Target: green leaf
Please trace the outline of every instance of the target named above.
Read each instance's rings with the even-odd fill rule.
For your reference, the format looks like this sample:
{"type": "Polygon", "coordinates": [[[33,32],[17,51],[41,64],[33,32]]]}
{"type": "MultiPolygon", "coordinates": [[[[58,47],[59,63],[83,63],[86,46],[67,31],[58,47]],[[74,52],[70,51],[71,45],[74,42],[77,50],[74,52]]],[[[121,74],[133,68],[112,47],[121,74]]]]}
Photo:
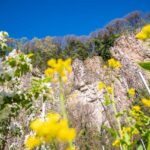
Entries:
{"type": "Polygon", "coordinates": [[[138,64],[140,65],[140,66],[145,69],[149,71],[150,71],[150,62],[142,62],[138,64]]]}
{"type": "Polygon", "coordinates": [[[122,112],[118,112],[116,116],[117,118],[123,116],[125,114],[122,112]]]}
{"type": "Polygon", "coordinates": [[[150,134],[149,132],[148,141],[147,150],[149,150],[150,148],[150,134]]]}
{"type": "Polygon", "coordinates": [[[130,144],[131,146],[131,141],[129,140],[131,140],[130,136],[126,133],[125,134],[125,141],[129,147],[130,144]]]}
{"type": "Polygon", "coordinates": [[[104,100],[104,105],[107,106],[112,103],[111,102],[111,100],[110,102],[109,97],[108,95],[105,95],[104,100]]]}
{"type": "Polygon", "coordinates": [[[111,134],[112,137],[117,138],[118,135],[117,134],[116,130],[115,130],[104,125],[101,127],[104,128],[107,132],[111,134]]]}
{"type": "Polygon", "coordinates": [[[143,150],[143,146],[141,145],[139,145],[137,149],[138,150],[143,150]]]}

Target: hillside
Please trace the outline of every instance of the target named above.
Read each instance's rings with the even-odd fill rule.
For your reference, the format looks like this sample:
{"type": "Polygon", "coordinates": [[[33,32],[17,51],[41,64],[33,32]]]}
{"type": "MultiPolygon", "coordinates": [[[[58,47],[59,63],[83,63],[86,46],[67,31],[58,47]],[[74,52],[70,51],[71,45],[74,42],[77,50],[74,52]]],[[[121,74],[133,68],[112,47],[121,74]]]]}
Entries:
{"type": "Polygon", "coordinates": [[[94,32],[90,36],[82,37],[71,36],[60,38],[52,37],[48,37],[41,39],[34,39],[27,41],[16,40],[12,38],[8,38],[7,32],[0,32],[0,112],[0,150],[23,150],[27,149],[36,150],[130,150],[149,150],[150,146],[150,96],[141,78],[140,73],[142,74],[148,86],[150,86],[150,73],[141,67],[138,63],[150,62],[150,48],[149,44],[150,34],[150,26],[145,20],[144,24],[141,16],[137,11],[120,20],[116,20],[107,25],[104,29],[94,32]]]}
{"type": "MultiPolygon", "coordinates": [[[[109,127],[113,127],[115,119],[112,113],[113,111],[111,105],[105,105],[105,91],[99,91],[97,87],[98,83],[101,81],[108,85],[111,85],[111,81],[106,74],[108,68],[104,69],[104,65],[107,63],[99,56],[94,56],[83,61],[76,58],[72,63],[73,72],[70,74],[68,83],[65,86],[67,109],[72,126],[76,129],[78,135],[85,132],[85,134],[77,138],[76,144],[78,149],[90,149],[94,150],[101,149],[105,146],[105,149],[113,149],[109,143],[111,139],[109,134],[107,132],[103,127],[107,125],[109,127]]],[[[139,75],[139,71],[143,74],[148,83],[150,77],[138,64],[138,62],[150,60],[150,49],[146,43],[136,39],[134,34],[128,34],[120,36],[115,42],[114,46],[110,48],[111,56],[116,59],[120,62],[122,66],[120,70],[111,72],[111,77],[114,81],[114,88],[115,98],[117,106],[117,111],[126,110],[130,109],[134,99],[127,100],[128,98],[127,92],[130,88],[134,88],[136,91],[136,95],[139,101],[143,97],[142,92],[146,91],[143,83],[139,75]]],[[[59,92],[54,93],[55,100],[51,104],[47,100],[46,109],[47,111],[51,110],[59,111],[60,109],[58,102],[59,100],[59,92]]],[[[21,123],[26,129],[28,125],[26,116],[21,110],[18,121],[20,125],[21,123]],[[23,120],[20,118],[24,118],[23,120]]],[[[25,77],[24,75],[22,82],[24,88],[29,86],[26,85],[30,85],[31,79],[32,77],[30,73],[25,77]]],[[[18,141],[23,142],[24,137],[20,138],[14,138],[9,141],[5,149],[8,149],[12,142],[18,141]]],[[[41,104],[40,98],[34,105],[40,110],[41,104]]],[[[20,143],[18,146],[20,150],[22,149],[20,143]]],[[[53,83],[54,88],[58,83],[53,83]]],[[[57,91],[57,88],[54,89],[57,91]]]]}

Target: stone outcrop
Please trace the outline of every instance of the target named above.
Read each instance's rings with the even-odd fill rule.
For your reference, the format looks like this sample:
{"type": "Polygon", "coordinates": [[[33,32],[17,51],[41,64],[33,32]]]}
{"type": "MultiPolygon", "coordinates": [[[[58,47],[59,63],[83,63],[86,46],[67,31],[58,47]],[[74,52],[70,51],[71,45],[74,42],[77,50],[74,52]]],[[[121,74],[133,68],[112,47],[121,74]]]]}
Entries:
{"type": "MultiPolygon", "coordinates": [[[[104,91],[98,91],[97,86],[100,80],[109,85],[111,81],[109,79],[105,74],[105,69],[103,69],[104,63],[100,57],[96,56],[97,57],[89,58],[83,62],[77,59],[75,59],[72,66],[73,68],[74,87],[71,93],[68,97],[67,104],[71,120],[74,127],[80,132],[84,130],[88,130],[88,132],[89,144],[88,142],[89,149],[97,150],[98,149],[102,149],[102,141],[100,144],[99,139],[96,141],[91,141],[95,134],[101,131],[101,127],[105,124],[109,126],[113,126],[113,119],[112,114],[113,112],[111,106],[104,106],[104,91]]],[[[142,42],[135,39],[134,35],[126,36],[126,35],[120,37],[116,42],[114,46],[110,49],[113,57],[117,59],[117,60],[121,62],[122,66],[121,70],[112,72],[112,78],[114,78],[115,90],[115,98],[117,105],[118,110],[128,109],[132,101],[127,100],[127,90],[132,87],[136,89],[142,89],[144,86],[140,78],[139,73],[140,71],[144,75],[147,80],[148,78],[143,70],[142,71],[137,62],[142,61],[149,58],[150,49],[146,49],[142,42]]],[[[83,145],[82,135],[77,142],[81,146],[83,150],[86,149],[86,144],[83,145]]]]}

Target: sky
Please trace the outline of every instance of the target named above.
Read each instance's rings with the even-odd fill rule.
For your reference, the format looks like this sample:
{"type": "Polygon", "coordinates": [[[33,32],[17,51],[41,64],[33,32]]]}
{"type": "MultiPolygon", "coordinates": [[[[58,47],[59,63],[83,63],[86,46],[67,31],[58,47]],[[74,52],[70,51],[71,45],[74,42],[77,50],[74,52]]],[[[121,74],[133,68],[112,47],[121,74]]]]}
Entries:
{"type": "Polygon", "coordinates": [[[138,10],[145,12],[150,12],[150,0],[0,0],[0,30],[9,32],[10,37],[18,38],[25,37],[30,39],[34,37],[42,38],[46,36],[62,36],[70,34],[81,35],[87,35],[92,32],[103,27],[113,19],[120,18],[124,16],[133,11],[138,10]]]}

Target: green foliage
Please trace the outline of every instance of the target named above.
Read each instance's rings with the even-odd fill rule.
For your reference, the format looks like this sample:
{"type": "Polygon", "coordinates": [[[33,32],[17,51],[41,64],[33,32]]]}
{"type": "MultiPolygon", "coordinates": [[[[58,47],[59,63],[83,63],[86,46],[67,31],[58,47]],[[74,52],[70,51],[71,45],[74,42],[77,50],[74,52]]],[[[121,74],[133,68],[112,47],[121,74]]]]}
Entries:
{"type": "MultiPolygon", "coordinates": [[[[107,79],[111,82],[111,87],[112,91],[110,92],[109,92],[107,87],[103,82],[103,86],[101,86],[100,90],[105,90],[104,99],[104,105],[106,114],[108,118],[107,117],[110,126],[103,126],[103,130],[107,131],[111,137],[115,139],[112,143],[112,146],[117,147],[119,147],[123,150],[128,150],[137,148],[141,150],[143,146],[143,142],[148,148],[148,141],[150,133],[150,125],[149,108],[145,108],[141,101],[142,98],[146,96],[145,92],[143,89],[138,91],[139,97],[138,101],[136,100],[133,101],[133,105],[130,109],[126,110],[118,110],[117,107],[117,102],[115,98],[114,83],[115,85],[114,78],[109,73],[105,73],[108,77],[107,79]],[[113,114],[110,119],[114,119],[115,123],[113,124],[112,124],[107,112],[107,107],[111,106],[113,110],[113,114]],[[141,144],[141,140],[143,141],[142,146],[141,144]],[[123,124],[122,120],[124,120],[123,124]]],[[[135,98],[135,94],[131,94],[131,92],[129,92],[132,88],[126,92],[131,95],[128,97],[130,101],[135,98]]],[[[114,77],[119,79],[119,76],[114,77]]],[[[107,72],[111,71],[107,70],[107,72]]]]}
{"type": "Polygon", "coordinates": [[[6,32],[1,31],[0,34],[0,57],[6,56],[5,55],[7,51],[6,49],[7,47],[6,40],[7,42],[8,33],[6,32]]]}
{"type": "Polygon", "coordinates": [[[21,127],[18,123],[14,124],[21,110],[25,110],[26,114],[23,115],[29,115],[34,112],[33,111],[33,102],[36,100],[41,99],[41,101],[46,101],[44,100],[50,99],[49,94],[50,91],[48,81],[49,83],[50,79],[45,77],[39,78],[38,77],[31,79],[32,80],[27,82],[29,82],[27,86],[25,84],[24,77],[26,77],[30,75],[32,70],[31,58],[32,54],[28,55],[26,55],[20,51],[14,49],[10,54],[7,50],[9,49],[5,43],[7,41],[6,37],[2,34],[0,34],[3,38],[2,43],[0,40],[0,46],[2,51],[6,52],[8,53],[3,53],[3,54],[0,65],[0,150],[4,150],[6,146],[8,138],[8,136],[13,137],[20,137],[22,128],[21,127]]]}
{"type": "Polygon", "coordinates": [[[107,127],[108,126],[103,125],[102,128],[104,130],[105,130],[110,134],[112,134],[110,135],[114,138],[117,138],[117,131],[116,133],[115,129],[107,127]]]}
{"type": "Polygon", "coordinates": [[[74,38],[69,38],[69,37],[65,39],[67,44],[62,49],[61,45],[53,43],[51,38],[49,37],[41,40],[39,39],[34,39],[33,41],[27,42],[29,43],[24,46],[25,47],[23,51],[27,54],[32,53],[34,54],[32,59],[32,63],[34,67],[38,68],[43,71],[44,70],[46,69],[46,63],[44,63],[48,61],[48,59],[52,58],[56,59],[61,58],[65,59],[71,57],[69,58],[75,59],[77,58],[81,60],[84,60],[89,57],[96,56],[94,55],[101,56],[105,62],[107,60],[110,58],[111,58],[110,47],[112,47],[113,46],[116,39],[117,37],[118,39],[119,35],[113,34],[106,34],[102,37],[100,36],[96,37],[92,37],[88,40],[86,42],[82,42],[80,39],[74,38]]]}
{"type": "Polygon", "coordinates": [[[143,150],[143,146],[141,145],[139,145],[137,149],[138,150],[143,150]]]}
{"type": "Polygon", "coordinates": [[[88,49],[85,44],[84,45],[81,41],[77,40],[71,40],[67,43],[69,44],[66,46],[64,50],[62,50],[62,55],[65,59],[66,58],[70,57],[74,59],[76,58],[79,58],[81,60],[85,60],[88,56],[88,49]]]}
{"type": "Polygon", "coordinates": [[[36,101],[41,94],[42,94],[42,98],[44,102],[45,101],[49,99],[50,100],[51,98],[49,93],[50,93],[49,85],[50,79],[51,78],[45,78],[39,79],[41,78],[35,78],[35,76],[32,80],[32,86],[30,90],[30,94],[32,95],[32,98],[33,96],[36,101]]]}
{"type": "Polygon", "coordinates": [[[51,37],[47,37],[43,39],[39,39],[35,38],[24,45],[24,50],[23,48],[24,53],[28,54],[32,53],[34,54],[32,58],[32,62],[33,66],[34,67],[38,68],[43,71],[44,70],[46,69],[46,63],[48,60],[49,59],[53,57],[55,58],[58,52],[57,51],[56,45],[52,43],[52,39],[51,37]]]}
{"type": "Polygon", "coordinates": [[[150,71],[150,62],[140,62],[139,65],[143,68],[149,71],[150,71]]]}
{"type": "Polygon", "coordinates": [[[110,48],[114,45],[114,43],[115,39],[119,37],[119,35],[106,35],[103,37],[98,37],[93,39],[93,40],[95,47],[95,51],[96,55],[97,55],[102,57],[104,61],[106,61],[111,58],[110,48]]]}

